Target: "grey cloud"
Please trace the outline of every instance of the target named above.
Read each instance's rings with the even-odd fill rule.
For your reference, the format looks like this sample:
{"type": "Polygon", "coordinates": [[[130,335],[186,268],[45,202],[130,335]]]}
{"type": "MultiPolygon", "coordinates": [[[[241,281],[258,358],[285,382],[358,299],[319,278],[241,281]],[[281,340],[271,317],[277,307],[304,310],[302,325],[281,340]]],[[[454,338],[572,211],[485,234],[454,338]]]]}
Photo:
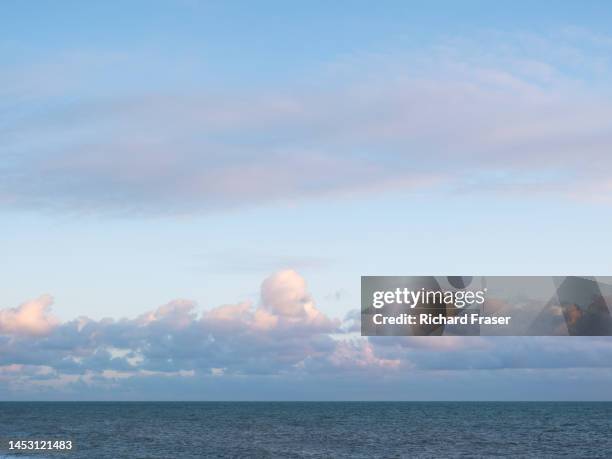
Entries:
{"type": "Polygon", "coordinates": [[[609,368],[612,361],[612,340],[608,337],[574,337],[567,339],[556,337],[463,337],[459,338],[447,337],[436,338],[422,337],[407,337],[403,339],[372,337],[371,341],[377,354],[382,358],[393,358],[408,359],[418,368],[426,370],[460,370],[471,369],[490,370],[515,369],[599,368],[609,368]]]}

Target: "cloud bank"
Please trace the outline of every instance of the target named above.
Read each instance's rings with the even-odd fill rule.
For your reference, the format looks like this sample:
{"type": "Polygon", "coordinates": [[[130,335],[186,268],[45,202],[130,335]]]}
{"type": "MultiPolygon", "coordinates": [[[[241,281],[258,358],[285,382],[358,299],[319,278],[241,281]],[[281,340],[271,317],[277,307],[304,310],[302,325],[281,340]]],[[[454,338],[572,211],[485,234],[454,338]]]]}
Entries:
{"type": "MultiPolygon", "coordinates": [[[[612,99],[608,89],[610,41],[569,29],[556,37],[503,37],[497,46],[453,39],[419,52],[390,52],[380,55],[358,54],[313,71],[315,81],[281,81],[273,87],[226,87],[210,89],[203,85],[189,84],[189,90],[177,91],[181,84],[142,88],[129,84],[143,75],[136,58],[108,53],[65,53],[42,63],[21,64],[1,78],[5,95],[0,105],[3,151],[7,160],[0,169],[0,204],[6,207],[122,214],[163,214],[199,213],[246,205],[387,190],[457,192],[544,193],[609,201],[612,183],[605,172],[612,167],[609,151],[612,135],[608,121],[612,116],[612,99]],[[120,87],[108,86],[97,75],[112,71],[122,74],[120,87]],[[40,74],[56,75],[41,84],[40,74]],[[10,108],[19,105],[17,114],[10,108]]],[[[163,61],[157,70],[164,75],[163,61]]]]}
{"type": "MultiPolygon", "coordinates": [[[[258,302],[231,303],[197,313],[197,304],[188,300],[176,300],[134,318],[93,320],[83,317],[62,323],[52,316],[50,296],[45,296],[13,308],[0,310],[0,388],[4,398],[112,398],[130,397],[181,398],[216,399],[220,397],[249,398],[273,398],[311,396],[318,383],[330,384],[316,396],[328,398],[358,397],[365,398],[410,398],[410,392],[380,393],[381,385],[414,387],[446,381],[450,385],[479,373],[496,374],[501,378],[546,376],[556,372],[564,378],[578,369],[581,379],[591,374],[591,383],[612,371],[612,341],[607,338],[594,338],[394,337],[363,338],[353,333],[354,313],[342,320],[330,318],[318,309],[302,277],[293,270],[284,270],[264,279],[258,302]],[[269,392],[269,383],[278,390],[276,394],[269,392]],[[345,383],[353,392],[344,392],[345,383]]],[[[482,397],[499,398],[508,395],[486,386],[482,397]]],[[[411,398],[419,398],[416,391],[411,398]]]]}

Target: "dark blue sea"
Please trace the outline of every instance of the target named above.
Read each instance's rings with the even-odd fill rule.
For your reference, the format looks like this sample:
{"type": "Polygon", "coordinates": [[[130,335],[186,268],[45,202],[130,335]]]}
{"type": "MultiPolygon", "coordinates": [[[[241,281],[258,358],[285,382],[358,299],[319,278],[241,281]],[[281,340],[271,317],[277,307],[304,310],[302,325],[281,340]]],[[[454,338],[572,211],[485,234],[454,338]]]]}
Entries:
{"type": "Polygon", "coordinates": [[[551,457],[612,458],[612,403],[593,403],[401,402],[231,402],[153,402],[147,403],[65,402],[0,402],[0,457],[141,458],[383,458],[500,457],[551,457]],[[8,451],[8,440],[71,440],[74,446],[71,452],[28,452],[8,451]]]}

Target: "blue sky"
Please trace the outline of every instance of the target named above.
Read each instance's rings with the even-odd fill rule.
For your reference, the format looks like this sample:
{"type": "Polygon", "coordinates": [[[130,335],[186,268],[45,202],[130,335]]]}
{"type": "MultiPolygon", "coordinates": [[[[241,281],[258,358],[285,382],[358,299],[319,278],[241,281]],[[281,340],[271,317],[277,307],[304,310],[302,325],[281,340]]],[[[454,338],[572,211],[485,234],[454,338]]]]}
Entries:
{"type": "MultiPolygon", "coordinates": [[[[382,373],[391,386],[416,377],[425,387],[437,377],[426,361],[445,358],[465,362],[464,374],[453,367],[455,378],[477,378],[468,368],[482,366],[484,399],[493,383],[513,371],[524,384],[532,384],[528,371],[572,373],[596,386],[610,381],[609,341],[552,341],[580,352],[594,348],[588,367],[558,357],[553,345],[536,363],[529,356],[535,346],[509,340],[517,357],[509,359],[494,339],[449,353],[431,343],[422,360],[411,361],[407,351],[353,336],[347,315],[358,307],[359,276],[427,274],[609,275],[612,184],[610,150],[612,138],[610,3],[606,2],[383,2],[375,10],[369,2],[163,2],[133,2],[76,2],[4,2],[0,9],[0,209],[2,215],[0,320],[1,386],[9,397],[85,397],[102,387],[137,385],[159,399],[158,379],[176,381],[168,397],[209,384],[203,378],[273,378],[286,398],[301,398],[287,387],[297,378],[305,395],[318,378],[340,381],[362,372],[377,380],[382,373]],[[221,315],[251,331],[246,338],[236,331],[225,360],[178,358],[191,345],[205,346],[221,315]],[[169,334],[195,329],[193,340],[162,351],[179,364],[162,366],[149,351],[158,337],[155,321],[166,324],[169,334]],[[308,300],[329,323],[323,328],[310,312],[264,297],[265,279],[308,300]],[[277,333],[282,343],[300,326],[306,330],[290,356],[262,344],[277,333]],[[261,350],[264,355],[241,361],[242,345],[261,350]],[[87,316],[93,335],[83,337],[79,317],[87,316]],[[249,309],[214,309],[248,302],[249,309]],[[124,326],[134,337],[128,339],[116,330],[124,326]],[[13,394],[26,380],[27,392],[13,394]],[[276,333],[261,325],[275,322],[276,333]],[[50,345],[58,355],[44,352],[50,345]]],[[[578,397],[568,384],[560,398],[578,397]]],[[[339,398],[333,389],[319,397],[339,398]]]]}

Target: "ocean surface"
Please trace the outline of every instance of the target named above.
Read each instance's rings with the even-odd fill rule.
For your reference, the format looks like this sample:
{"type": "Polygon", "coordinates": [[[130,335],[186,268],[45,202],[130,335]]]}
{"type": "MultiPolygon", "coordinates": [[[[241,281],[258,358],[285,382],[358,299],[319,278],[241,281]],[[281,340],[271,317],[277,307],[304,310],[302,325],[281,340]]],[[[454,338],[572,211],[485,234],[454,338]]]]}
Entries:
{"type": "Polygon", "coordinates": [[[551,457],[612,458],[612,403],[594,403],[400,402],[200,402],[139,402],[117,403],[95,402],[6,402],[0,404],[0,457],[135,458],[207,458],[222,457],[245,458],[338,458],[489,457],[496,456],[519,457],[551,457]],[[44,440],[72,440],[74,447],[71,452],[8,452],[8,440],[44,440]]]}

